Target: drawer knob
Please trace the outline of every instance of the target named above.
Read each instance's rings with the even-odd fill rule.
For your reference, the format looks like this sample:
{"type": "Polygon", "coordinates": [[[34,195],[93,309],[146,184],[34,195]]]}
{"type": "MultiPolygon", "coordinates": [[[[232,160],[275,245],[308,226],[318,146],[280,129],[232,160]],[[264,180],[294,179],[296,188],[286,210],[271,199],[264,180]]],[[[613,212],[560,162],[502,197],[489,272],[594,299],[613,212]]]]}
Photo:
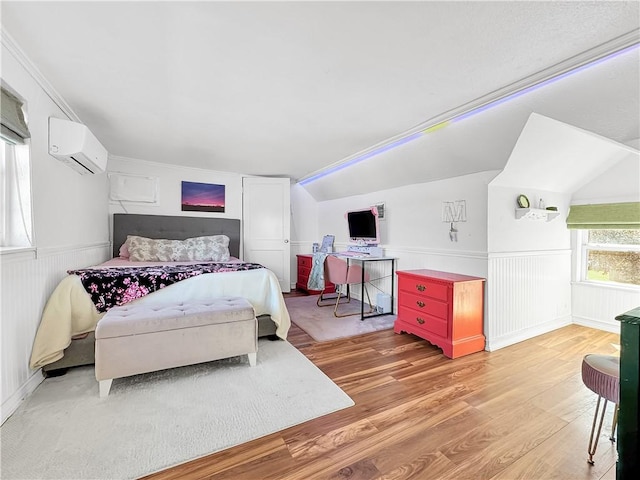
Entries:
{"type": "Polygon", "coordinates": [[[416,301],[416,305],[417,303],[418,307],[423,308],[425,305],[425,303],[421,301],[416,301]]]}
{"type": "Polygon", "coordinates": [[[427,286],[421,285],[416,285],[417,290],[421,292],[425,291],[426,287],[427,286]]]}
{"type": "Polygon", "coordinates": [[[425,323],[425,320],[419,317],[417,317],[416,320],[418,324],[422,324],[421,325],[425,323]]]}

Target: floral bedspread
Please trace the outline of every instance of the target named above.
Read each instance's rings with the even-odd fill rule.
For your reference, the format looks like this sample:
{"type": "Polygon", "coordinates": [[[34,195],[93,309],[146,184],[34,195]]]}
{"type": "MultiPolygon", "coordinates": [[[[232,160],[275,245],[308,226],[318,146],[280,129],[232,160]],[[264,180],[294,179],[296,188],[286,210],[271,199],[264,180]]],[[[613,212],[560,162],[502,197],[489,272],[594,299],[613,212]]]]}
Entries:
{"type": "Polygon", "coordinates": [[[84,288],[90,296],[98,311],[105,312],[112,307],[122,305],[180,281],[202,274],[241,271],[264,268],[262,265],[253,263],[236,263],[216,263],[164,266],[93,268],[73,270],[69,270],[68,273],[78,275],[84,288]]]}

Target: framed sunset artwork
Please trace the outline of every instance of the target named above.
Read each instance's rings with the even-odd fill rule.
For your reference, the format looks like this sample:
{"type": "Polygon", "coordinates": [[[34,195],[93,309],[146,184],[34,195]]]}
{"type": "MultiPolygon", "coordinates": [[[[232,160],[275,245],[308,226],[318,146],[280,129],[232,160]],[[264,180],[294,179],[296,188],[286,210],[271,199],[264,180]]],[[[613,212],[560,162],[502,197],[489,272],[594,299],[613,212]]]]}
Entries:
{"type": "Polygon", "coordinates": [[[188,211],[211,212],[225,213],[225,185],[203,183],[182,181],[181,196],[181,211],[188,211]]]}

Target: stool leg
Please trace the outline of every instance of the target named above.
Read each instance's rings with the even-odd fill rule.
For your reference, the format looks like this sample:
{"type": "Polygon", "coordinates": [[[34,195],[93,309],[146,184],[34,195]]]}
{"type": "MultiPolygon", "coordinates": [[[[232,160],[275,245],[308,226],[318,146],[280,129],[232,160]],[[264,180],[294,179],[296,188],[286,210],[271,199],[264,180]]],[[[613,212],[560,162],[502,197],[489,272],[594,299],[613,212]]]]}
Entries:
{"type": "Polygon", "coordinates": [[[598,427],[597,433],[594,440],[594,433],[600,406],[601,396],[598,396],[598,399],[590,436],[589,445],[588,451],[589,455],[588,463],[592,465],[594,464],[593,455],[595,455],[602,426],[606,410],[607,400],[605,399],[598,427]]]}
{"type": "Polygon", "coordinates": [[[615,436],[618,418],[619,408],[619,407],[616,403],[615,407],[612,428],[611,437],[610,435],[610,440],[613,444],[615,441],[615,436]]]}

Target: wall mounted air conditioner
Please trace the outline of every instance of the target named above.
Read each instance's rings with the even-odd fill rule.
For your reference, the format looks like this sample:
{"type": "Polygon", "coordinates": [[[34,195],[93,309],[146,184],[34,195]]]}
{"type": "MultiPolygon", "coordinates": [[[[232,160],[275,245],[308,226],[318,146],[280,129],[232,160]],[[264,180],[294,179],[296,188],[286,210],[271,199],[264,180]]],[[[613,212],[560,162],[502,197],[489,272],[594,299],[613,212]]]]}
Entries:
{"type": "Polygon", "coordinates": [[[108,152],[85,125],[76,122],[49,117],[49,154],[62,161],[81,174],[92,174],[105,172],[107,162],[108,152]]]}

